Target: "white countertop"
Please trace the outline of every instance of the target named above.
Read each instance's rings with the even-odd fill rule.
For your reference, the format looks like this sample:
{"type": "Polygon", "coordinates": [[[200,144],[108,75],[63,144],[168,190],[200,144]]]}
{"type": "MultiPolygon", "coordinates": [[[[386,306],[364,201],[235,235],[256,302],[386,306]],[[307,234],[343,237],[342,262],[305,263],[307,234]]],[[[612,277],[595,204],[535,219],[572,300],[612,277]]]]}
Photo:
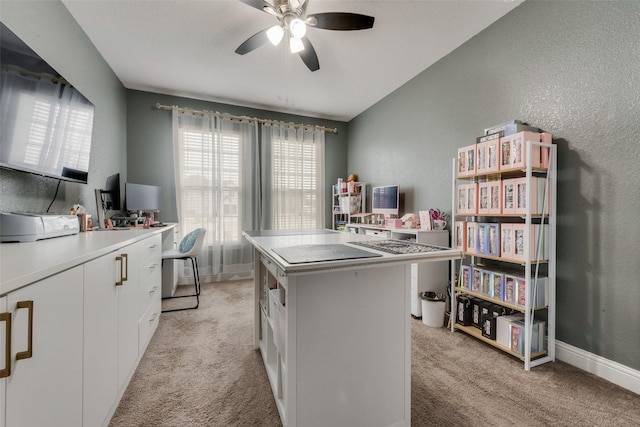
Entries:
{"type": "Polygon", "coordinates": [[[296,235],[294,231],[288,230],[280,233],[276,231],[246,231],[242,234],[260,252],[274,261],[285,274],[303,273],[312,271],[341,269],[359,266],[373,266],[378,264],[438,261],[445,261],[462,257],[462,251],[457,249],[443,248],[435,252],[427,252],[403,254],[394,254],[350,244],[348,242],[367,240],[387,240],[377,237],[351,233],[322,230],[310,230],[300,231],[296,235]],[[289,263],[272,249],[303,245],[326,245],[328,244],[344,244],[351,247],[368,251],[381,255],[377,257],[298,263],[289,263]]]}
{"type": "Polygon", "coordinates": [[[100,230],[80,233],[73,235],[23,243],[0,243],[0,296],[29,284],[82,264],[125,246],[132,244],[154,234],[159,234],[175,227],[176,224],[169,224],[165,227],[155,227],[147,229],[137,227],[126,230],[100,230]]]}

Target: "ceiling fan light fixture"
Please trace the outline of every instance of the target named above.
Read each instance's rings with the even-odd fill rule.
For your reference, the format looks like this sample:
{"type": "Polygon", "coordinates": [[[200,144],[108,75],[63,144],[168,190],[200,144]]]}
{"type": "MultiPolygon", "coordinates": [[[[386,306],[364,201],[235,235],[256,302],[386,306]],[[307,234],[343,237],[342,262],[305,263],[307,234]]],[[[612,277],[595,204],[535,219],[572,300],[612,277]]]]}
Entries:
{"type": "Polygon", "coordinates": [[[302,38],[306,33],[306,24],[301,20],[297,18],[293,18],[289,24],[289,28],[292,36],[296,38],[302,38]]]}
{"type": "Polygon", "coordinates": [[[279,25],[275,25],[267,30],[267,36],[269,40],[274,46],[278,46],[284,35],[284,31],[282,27],[279,25]]]}
{"type": "Polygon", "coordinates": [[[305,48],[301,38],[291,37],[289,40],[290,50],[292,54],[294,54],[300,52],[305,48]]]}

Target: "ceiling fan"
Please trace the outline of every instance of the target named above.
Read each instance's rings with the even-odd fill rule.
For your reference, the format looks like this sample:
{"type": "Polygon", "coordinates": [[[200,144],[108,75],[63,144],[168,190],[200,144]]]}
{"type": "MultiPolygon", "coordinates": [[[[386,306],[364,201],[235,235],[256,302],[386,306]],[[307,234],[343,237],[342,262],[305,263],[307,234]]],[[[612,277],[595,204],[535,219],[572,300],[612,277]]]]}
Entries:
{"type": "Polygon", "coordinates": [[[329,12],[306,15],[306,11],[310,0],[240,0],[241,2],[275,16],[280,23],[262,30],[250,37],[236,49],[235,53],[243,55],[252,51],[261,46],[268,41],[277,46],[286,34],[291,53],[298,53],[305,65],[313,72],[320,68],[316,52],[306,35],[306,30],[308,26],[321,29],[345,31],[368,29],[373,27],[374,17],[360,14],[341,12],[329,12]]]}

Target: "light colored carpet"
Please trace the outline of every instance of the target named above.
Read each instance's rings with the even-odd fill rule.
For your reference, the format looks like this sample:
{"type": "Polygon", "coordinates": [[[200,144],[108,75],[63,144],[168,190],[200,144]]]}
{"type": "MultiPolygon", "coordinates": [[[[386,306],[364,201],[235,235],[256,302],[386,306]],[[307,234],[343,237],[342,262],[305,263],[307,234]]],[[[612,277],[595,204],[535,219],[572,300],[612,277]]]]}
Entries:
{"type": "MultiPolygon", "coordinates": [[[[203,284],[200,309],[162,314],[159,326],[110,423],[110,427],[141,426],[277,426],[281,424],[259,353],[253,350],[253,286],[249,281],[203,284]]],[[[640,396],[561,362],[549,363],[525,372],[521,362],[462,333],[452,333],[445,328],[431,328],[414,319],[412,323],[412,426],[640,426],[640,396]]],[[[191,302],[172,300],[170,304],[191,302]]]]}

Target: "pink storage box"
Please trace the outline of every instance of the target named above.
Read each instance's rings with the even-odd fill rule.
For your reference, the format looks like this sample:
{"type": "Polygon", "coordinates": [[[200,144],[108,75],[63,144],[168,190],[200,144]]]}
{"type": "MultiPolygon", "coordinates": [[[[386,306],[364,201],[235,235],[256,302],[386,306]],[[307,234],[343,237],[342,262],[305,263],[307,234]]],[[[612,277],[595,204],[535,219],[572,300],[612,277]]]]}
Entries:
{"type": "Polygon", "coordinates": [[[459,148],[458,151],[458,165],[457,176],[460,177],[471,176],[475,175],[476,171],[476,144],[468,146],[459,148]]]}
{"type": "Polygon", "coordinates": [[[548,254],[548,249],[545,247],[548,246],[548,239],[545,239],[544,232],[547,228],[540,224],[530,225],[529,235],[529,239],[528,243],[525,235],[526,228],[526,224],[511,224],[513,236],[513,253],[509,258],[517,261],[524,262],[526,261],[525,252],[526,245],[529,245],[530,261],[535,261],[536,259],[545,260],[548,254]],[[536,258],[536,246],[538,238],[541,233],[543,233],[538,255],[536,258]]]}
{"type": "MultiPolygon", "coordinates": [[[[549,193],[548,180],[541,177],[531,177],[531,198],[532,202],[531,213],[535,215],[542,214],[544,209],[544,213],[548,215],[549,211],[549,193]]],[[[515,214],[526,214],[527,209],[526,202],[526,193],[527,189],[526,182],[526,178],[516,178],[515,197],[515,214]]]]}
{"type": "MultiPolygon", "coordinates": [[[[541,138],[541,134],[536,132],[525,131],[509,136],[500,138],[500,171],[515,169],[522,169],[526,167],[526,141],[535,141],[539,142],[541,138]]],[[[533,168],[541,168],[541,151],[539,146],[533,146],[532,153],[531,164],[533,168]]]]}

